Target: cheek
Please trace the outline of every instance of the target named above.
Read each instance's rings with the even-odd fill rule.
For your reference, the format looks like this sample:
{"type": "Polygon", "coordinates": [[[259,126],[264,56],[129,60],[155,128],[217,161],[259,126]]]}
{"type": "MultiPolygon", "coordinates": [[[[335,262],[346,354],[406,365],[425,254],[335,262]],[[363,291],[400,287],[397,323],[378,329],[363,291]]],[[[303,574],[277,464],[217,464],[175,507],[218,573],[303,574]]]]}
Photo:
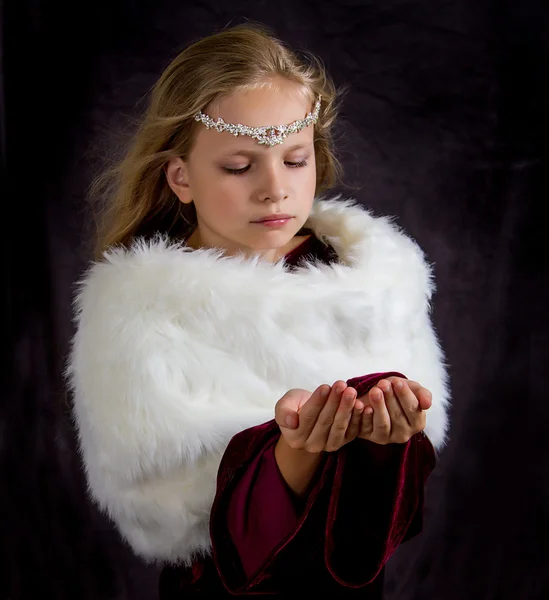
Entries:
{"type": "Polygon", "coordinates": [[[316,168],[311,168],[313,169],[308,170],[307,177],[303,179],[302,183],[301,188],[302,193],[304,193],[308,196],[314,196],[316,188],[316,168]]]}
{"type": "Polygon", "coordinates": [[[200,205],[199,209],[205,214],[211,215],[217,220],[234,218],[234,216],[244,209],[245,202],[242,200],[247,197],[241,181],[236,176],[228,177],[212,175],[203,180],[197,194],[197,206],[200,205]]]}

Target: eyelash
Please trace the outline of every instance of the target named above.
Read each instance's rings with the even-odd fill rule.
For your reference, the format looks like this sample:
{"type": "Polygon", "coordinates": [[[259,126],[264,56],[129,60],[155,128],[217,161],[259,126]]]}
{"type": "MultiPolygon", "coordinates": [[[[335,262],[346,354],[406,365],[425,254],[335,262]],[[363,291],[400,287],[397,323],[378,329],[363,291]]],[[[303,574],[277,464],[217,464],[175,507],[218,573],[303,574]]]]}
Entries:
{"type": "MultiPolygon", "coordinates": [[[[251,165],[249,165],[241,169],[232,169],[224,167],[222,168],[228,173],[234,175],[241,175],[248,171],[251,165]]],[[[307,160],[303,160],[303,161],[295,163],[291,162],[285,162],[285,164],[291,168],[298,168],[307,166],[308,162],[307,160]]]]}

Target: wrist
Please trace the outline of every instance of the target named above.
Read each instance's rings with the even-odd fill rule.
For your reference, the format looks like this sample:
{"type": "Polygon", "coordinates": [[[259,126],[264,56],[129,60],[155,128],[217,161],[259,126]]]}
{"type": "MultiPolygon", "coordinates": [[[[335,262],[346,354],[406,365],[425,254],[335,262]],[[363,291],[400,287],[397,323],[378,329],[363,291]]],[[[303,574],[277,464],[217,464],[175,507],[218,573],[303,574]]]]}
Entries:
{"type": "Polygon", "coordinates": [[[325,452],[312,453],[300,448],[292,448],[285,439],[283,435],[281,435],[274,449],[274,456],[280,472],[287,484],[297,495],[302,496],[307,492],[323,458],[325,452]]]}

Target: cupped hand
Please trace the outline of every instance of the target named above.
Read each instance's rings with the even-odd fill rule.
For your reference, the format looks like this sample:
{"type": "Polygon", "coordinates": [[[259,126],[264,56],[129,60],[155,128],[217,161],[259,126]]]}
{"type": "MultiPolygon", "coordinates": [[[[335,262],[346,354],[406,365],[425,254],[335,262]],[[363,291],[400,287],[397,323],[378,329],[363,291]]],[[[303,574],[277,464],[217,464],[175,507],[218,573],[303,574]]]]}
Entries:
{"type": "Polygon", "coordinates": [[[313,392],[301,389],[290,389],[277,403],[275,409],[275,419],[286,441],[291,448],[305,450],[311,453],[319,453],[323,451],[334,452],[357,437],[360,429],[360,423],[362,414],[365,409],[364,403],[357,399],[357,391],[339,379],[332,387],[326,384],[320,386],[313,392]]]}
{"type": "Polygon", "coordinates": [[[378,382],[368,393],[359,400],[372,407],[374,413],[363,412],[361,419],[360,430],[357,437],[383,445],[391,443],[405,443],[414,435],[424,430],[426,425],[426,416],[425,411],[431,407],[432,399],[431,392],[416,382],[400,377],[391,376],[378,382]]]}

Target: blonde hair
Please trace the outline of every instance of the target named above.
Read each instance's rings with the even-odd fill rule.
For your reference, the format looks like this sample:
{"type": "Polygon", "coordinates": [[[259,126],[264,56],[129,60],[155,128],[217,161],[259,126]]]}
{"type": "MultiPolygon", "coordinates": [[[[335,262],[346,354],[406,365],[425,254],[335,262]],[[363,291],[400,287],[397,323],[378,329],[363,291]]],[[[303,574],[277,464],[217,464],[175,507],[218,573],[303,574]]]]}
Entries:
{"type": "Polygon", "coordinates": [[[301,85],[313,99],[320,95],[322,103],[318,122],[314,126],[314,143],[316,158],[316,195],[338,183],[341,170],[340,164],[334,154],[332,126],[336,116],[336,97],[338,93],[318,58],[307,52],[308,61],[302,60],[263,26],[254,23],[235,26],[197,41],[180,53],[166,68],[152,89],[150,101],[130,147],[121,161],[92,180],[89,196],[92,203],[101,198],[106,202],[100,209],[95,251],[96,258],[100,258],[105,250],[114,245],[127,245],[136,237],[164,233],[177,237],[197,224],[194,203],[183,205],[168,185],[164,171],[165,165],[174,155],[185,159],[191,151],[196,127],[195,114],[212,103],[235,92],[260,86],[274,77],[281,77],[301,85]]]}

